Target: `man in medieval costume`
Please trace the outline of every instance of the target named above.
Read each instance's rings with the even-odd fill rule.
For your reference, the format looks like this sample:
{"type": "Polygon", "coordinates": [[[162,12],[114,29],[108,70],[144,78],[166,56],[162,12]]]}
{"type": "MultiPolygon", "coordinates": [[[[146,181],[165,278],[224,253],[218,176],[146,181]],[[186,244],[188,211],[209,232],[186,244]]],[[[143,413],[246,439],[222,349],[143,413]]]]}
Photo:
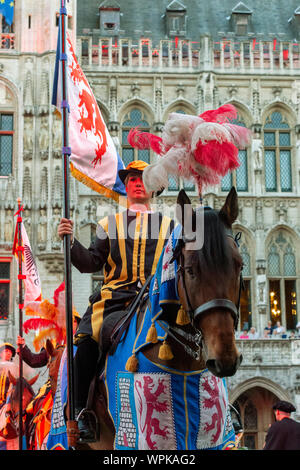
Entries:
{"type": "MultiPolygon", "coordinates": [[[[10,384],[7,367],[2,367],[0,370],[0,409],[6,402],[7,395],[10,384]]],[[[6,342],[0,345],[0,366],[3,362],[3,366],[11,362],[14,357],[16,353],[15,348],[11,344],[6,342]]]]}
{"type": "Polygon", "coordinates": [[[150,203],[153,193],[147,193],[144,186],[142,177],[144,169],[149,165],[142,161],[133,161],[126,168],[119,171],[120,179],[124,182],[127,194],[128,207],[125,211],[104,218],[98,223],[95,242],[87,249],[82,246],[79,241],[73,238],[73,221],[62,219],[58,228],[58,233],[61,238],[67,234],[71,234],[71,262],[81,272],[99,272],[103,267],[104,281],[100,292],[95,292],[90,298],[90,304],[82,319],[75,336],[75,343],[77,347],[74,363],[75,397],[75,413],[78,418],[78,426],[80,434],[80,442],[91,442],[95,440],[94,432],[91,428],[89,420],[84,414],[80,413],[86,406],[90,384],[94,376],[99,354],[98,344],[100,331],[104,320],[111,313],[124,310],[133,301],[148,277],[155,273],[156,266],[164,246],[174,226],[174,221],[160,213],[151,212],[150,203]]]}

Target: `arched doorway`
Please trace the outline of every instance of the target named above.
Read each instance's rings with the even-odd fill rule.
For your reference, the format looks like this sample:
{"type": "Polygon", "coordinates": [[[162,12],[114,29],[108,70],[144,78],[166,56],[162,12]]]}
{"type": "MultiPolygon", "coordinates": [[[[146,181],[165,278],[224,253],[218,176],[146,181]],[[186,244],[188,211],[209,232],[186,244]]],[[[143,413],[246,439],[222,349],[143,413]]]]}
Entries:
{"type": "Polygon", "coordinates": [[[233,406],[239,411],[242,421],[244,429],[244,433],[241,444],[249,449],[255,449],[259,450],[263,448],[266,434],[270,425],[275,421],[272,408],[273,404],[280,398],[272,392],[259,386],[256,386],[245,391],[234,401],[233,406]]]}

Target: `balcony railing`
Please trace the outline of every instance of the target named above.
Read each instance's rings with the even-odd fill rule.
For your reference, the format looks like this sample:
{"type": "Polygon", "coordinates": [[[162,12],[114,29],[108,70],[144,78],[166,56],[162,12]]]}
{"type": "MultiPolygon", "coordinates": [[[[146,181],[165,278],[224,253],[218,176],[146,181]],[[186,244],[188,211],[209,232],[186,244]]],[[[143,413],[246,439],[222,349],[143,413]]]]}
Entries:
{"type": "Polygon", "coordinates": [[[91,36],[80,36],[77,42],[77,53],[79,60],[83,66],[99,67],[103,69],[113,67],[118,70],[131,68],[154,69],[173,69],[180,70],[205,68],[205,70],[238,71],[255,70],[255,72],[281,73],[288,73],[300,69],[300,44],[293,42],[258,41],[252,40],[238,42],[234,40],[222,40],[213,42],[209,37],[201,38],[200,42],[184,40],[162,40],[155,46],[150,39],[142,39],[136,44],[130,39],[120,39],[116,41],[112,38],[100,38],[97,44],[93,44],[91,36]]]}
{"type": "Polygon", "coordinates": [[[251,340],[245,339],[247,340],[236,340],[238,350],[243,356],[242,366],[247,366],[260,365],[264,366],[285,365],[300,365],[300,339],[265,339],[251,340]]]}

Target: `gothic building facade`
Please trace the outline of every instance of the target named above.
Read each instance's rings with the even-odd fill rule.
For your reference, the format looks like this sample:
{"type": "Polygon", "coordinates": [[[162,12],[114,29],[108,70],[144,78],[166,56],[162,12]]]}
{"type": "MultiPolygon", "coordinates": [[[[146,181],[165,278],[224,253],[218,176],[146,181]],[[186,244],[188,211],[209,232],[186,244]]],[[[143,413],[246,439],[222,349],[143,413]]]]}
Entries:
{"type": "MultiPolygon", "coordinates": [[[[233,230],[241,232],[240,249],[243,257],[245,286],[242,297],[239,329],[254,327],[260,334],[259,339],[237,340],[245,360],[237,374],[228,380],[231,401],[240,409],[245,425],[245,444],[253,448],[261,448],[272,417],[271,406],[276,399],[286,399],[294,402],[300,417],[300,339],[288,339],[300,320],[299,296],[300,292],[300,22],[300,1],[288,0],[283,9],[278,1],[238,0],[214,0],[213,5],[198,0],[180,1],[165,0],[141,7],[139,1],[90,0],[87,9],[84,2],[68,2],[68,26],[78,59],[89,81],[109,130],[125,164],[136,158],[151,162],[155,157],[150,151],[132,149],[127,142],[128,130],[135,125],[159,135],[169,112],[198,114],[226,103],[232,103],[238,110],[237,123],[253,130],[252,146],[239,154],[241,164],[238,170],[224,178],[218,187],[211,187],[204,196],[205,204],[215,208],[221,207],[231,186],[236,186],[239,197],[239,215],[233,230]],[[274,326],[279,320],[286,330],[286,338],[262,339],[263,331],[269,320],[274,326]]],[[[24,221],[42,280],[43,295],[51,300],[54,290],[63,279],[63,254],[56,228],[62,212],[61,139],[61,124],[51,104],[59,7],[59,1],[40,0],[38,8],[33,0],[16,1],[13,26],[8,26],[3,17],[0,50],[0,290],[1,296],[0,339],[15,340],[18,323],[16,265],[11,254],[17,196],[21,196],[24,207],[24,221]]],[[[93,238],[98,219],[117,208],[72,178],[70,191],[71,211],[77,238],[87,247],[93,238]]],[[[73,269],[74,304],[79,312],[84,313],[89,296],[101,279],[101,273],[81,274],[73,269]]],[[[172,216],[179,188],[184,188],[194,204],[199,204],[194,183],[170,178],[169,186],[155,202],[172,216]]]]}

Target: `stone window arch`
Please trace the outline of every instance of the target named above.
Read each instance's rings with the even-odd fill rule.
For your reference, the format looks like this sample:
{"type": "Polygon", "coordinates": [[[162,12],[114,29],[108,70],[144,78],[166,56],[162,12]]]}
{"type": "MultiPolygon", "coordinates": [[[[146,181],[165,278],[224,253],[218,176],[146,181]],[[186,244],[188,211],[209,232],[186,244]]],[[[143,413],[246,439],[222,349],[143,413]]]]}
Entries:
{"type": "MultiPolygon", "coordinates": [[[[243,150],[239,150],[239,154],[240,166],[235,171],[231,173],[227,173],[224,177],[221,182],[221,191],[229,191],[233,185],[236,187],[237,191],[242,192],[248,192],[248,149],[243,150]]],[[[243,116],[238,112],[237,118],[231,122],[240,126],[247,127],[243,116]]]]}
{"type": "Polygon", "coordinates": [[[297,273],[296,250],[292,236],[286,230],[278,230],[272,237],[268,245],[267,254],[267,272],[269,287],[269,301],[270,317],[274,325],[278,320],[288,329],[295,329],[297,322],[297,314],[299,309],[297,305],[297,282],[299,282],[299,273],[297,273]]]}
{"type": "Polygon", "coordinates": [[[140,130],[144,132],[150,132],[150,127],[151,127],[149,118],[142,108],[136,106],[131,108],[126,114],[123,119],[122,126],[122,136],[121,140],[122,146],[122,158],[125,166],[127,166],[131,161],[136,160],[142,160],[146,162],[146,163],[150,163],[150,150],[146,149],[145,150],[141,150],[133,148],[129,145],[127,140],[128,134],[131,128],[139,126],[140,130]]]}
{"type": "MultiPolygon", "coordinates": [[[[170,177],[169,175],[169,181],[168,192],[171,193],[177,192],[181,189],[183,188],[186,192],[195,192],[196,189],[193,181],[185,180],[183,180],[171,175],[170,177]]],[[[174,108],[170,112],[182,114],[190,114],[190,112],[184,108],[185,107],[179,105],[174,108]]]]}
{"type": "Polygon", "coordinates": [[[264,159],[265,186],[266,192],[287,192],[292,191],[292,138],[290,126],[286,115],[282,110],[276,109],[270,112],[265,119],[263,131],[264,159]]]}

